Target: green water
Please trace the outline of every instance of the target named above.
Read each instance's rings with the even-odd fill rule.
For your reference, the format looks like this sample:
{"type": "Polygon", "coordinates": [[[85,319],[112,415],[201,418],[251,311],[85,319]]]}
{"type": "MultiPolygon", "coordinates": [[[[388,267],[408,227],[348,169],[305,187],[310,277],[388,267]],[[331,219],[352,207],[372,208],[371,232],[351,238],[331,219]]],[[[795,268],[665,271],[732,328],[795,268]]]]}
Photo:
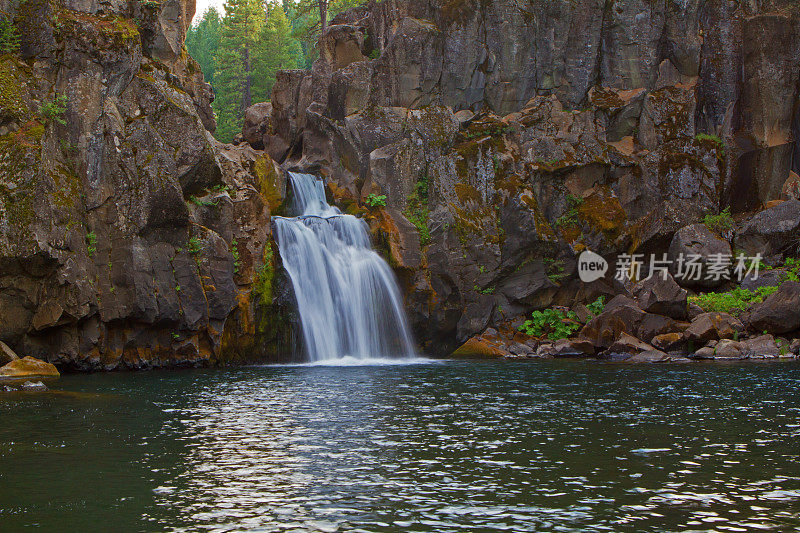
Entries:
{"type": "Polygon", "coordinates": [[[63,376],[54,392],[0,395],[0,531],[23,531],[36,525],[48,531],[460,531],[700,531],[795,530],[800,527],[800,367],[797,363],[665,366],[614,366],[580,362],[443,362],[417,365],[358,367],[266,367],[223,370],[63,376]]]}

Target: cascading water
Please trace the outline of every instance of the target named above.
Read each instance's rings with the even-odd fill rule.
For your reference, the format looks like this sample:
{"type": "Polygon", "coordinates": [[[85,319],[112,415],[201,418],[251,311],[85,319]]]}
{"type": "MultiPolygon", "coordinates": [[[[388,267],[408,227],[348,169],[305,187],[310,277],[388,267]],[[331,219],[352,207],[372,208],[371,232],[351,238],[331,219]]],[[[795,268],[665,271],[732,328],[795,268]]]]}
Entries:
{"type": "Polygon", "coordinates": [[[395,278],[390,268],[372,248],[366,223],[355,216],[342,214],[340,210],[326,203],[323,181],[310,174],[288,173],[294,193],[295,218],[273,217],[278,245],[284,266],[291,280],[297,302],[305,348],[311,362],[341,359],[348,357],[358,359],[414,357],[415,352],[395,278]]]}

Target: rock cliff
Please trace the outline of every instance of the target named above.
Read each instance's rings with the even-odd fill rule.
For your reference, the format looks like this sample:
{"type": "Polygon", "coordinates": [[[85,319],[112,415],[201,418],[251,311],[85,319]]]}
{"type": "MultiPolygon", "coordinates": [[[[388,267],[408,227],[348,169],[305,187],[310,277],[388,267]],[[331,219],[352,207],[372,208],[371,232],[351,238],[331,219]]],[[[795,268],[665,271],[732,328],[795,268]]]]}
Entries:
{"type": "MultiPolygon", "coordinates": [[[[213,94],[183,44],[194,10],[194,0],[0,0],[0,15],[15,22],[20,32],[20,50],[0,56],[0,339],[19,353],[80,371],[208,364],[282,358],[289,352],[294,319],[268,217],[284,213],[287,169],[317,172],[326,178],[332,202],[369,220],[376,244],[398,273],[415,333],[426,353],[445,354],[488,327],[502,327],[535,309],[556,305],[572,307],[604,295],[630,292],[610,277],[585,285],[575,275],[575,256],[586,248],[613,260],[618,252],[667,252],[680,230],[730,205],[740,220],[723,241],[777,258],[798,253],[799,202],[772,202],[800,197],[797,102],[800,60],[800,18],[793,2],[667,2],[595,0],[532,2],[508,0],[383,0],[337,16],[319,45],[320,57],[311,71],[280,72],[271,102],[247,111],[242,143],[226,146],[214,140],[213,94]]],[[[650,337],[676,334],[662,316],[646,326],[650,337]]],[[[794,326],[791,316],[753,312],[754,320],[794,326]]],[[[660,316],[622,304],[636,316],[660,316]]],[[[795,301],[789,292],[774,301],[795,301]]]]}
{"type": "Polygon", "coordinates": [[[261,333],[271,331],[253,352],[255,357],[281,345],[269,320],[280,314],[274,309],[256,325],[260,297],[250,299],[253,282],[266,303],[272,300],[273,259],[269,237],[269,209],[282,201],[277,167],[266,155],[217,143],[212,136],[215,125],[210,103],[214,95],[184,47],[184,36],[195,10],[193,0],[139,1],[28,0],[21,2],[2,0],[2,16],[15,22],[20,34],[20,50],[0,56],[0,320],[0,338],[19,352],[75,369],[92,370],[204,364],[234,358],[261,333]]]}
{"type": "Polygon", "coordinates": [[[247,141],[266,150],[285,167],[316,171],[328,177],[332,196],[342,205],[367,216],[402,278],[415,332],[429,351],[446,353],[487,326],[551,304],[568,305],[624,290],[607,281],[581,285],[574,276],[576,254],[587,247],[612,260],[618,252],[666,252],[676,231],[730,205],[737,214],[758,210],[773,199],[797,197],[799,159],[796,155],[800,18],[793,2],[667,2],[595,0],[540,2],[457,0],[385,0],[339,15],[320,44],[320,58],[310,72],[288,71],[279,76],[270,106],[248,117],[247,141]],[[364,206],[369,194],[387,195],[387,207],[377,212],[364,206]]]}

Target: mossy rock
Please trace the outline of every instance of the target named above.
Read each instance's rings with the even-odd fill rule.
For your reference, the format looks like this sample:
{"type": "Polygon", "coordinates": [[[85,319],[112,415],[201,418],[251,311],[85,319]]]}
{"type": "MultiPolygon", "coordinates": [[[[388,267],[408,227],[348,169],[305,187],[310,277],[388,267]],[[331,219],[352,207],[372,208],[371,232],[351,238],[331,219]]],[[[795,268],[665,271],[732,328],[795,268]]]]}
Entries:
{"type": "Polygon", "coordinates": [[[25,86],[23,81],[26,77],[15,58],[9,55],[4,56],[0,56],[0,118],[6,118],[15,119],[23,117],[26,114],[27,110],[23,97],[25,86]]]}

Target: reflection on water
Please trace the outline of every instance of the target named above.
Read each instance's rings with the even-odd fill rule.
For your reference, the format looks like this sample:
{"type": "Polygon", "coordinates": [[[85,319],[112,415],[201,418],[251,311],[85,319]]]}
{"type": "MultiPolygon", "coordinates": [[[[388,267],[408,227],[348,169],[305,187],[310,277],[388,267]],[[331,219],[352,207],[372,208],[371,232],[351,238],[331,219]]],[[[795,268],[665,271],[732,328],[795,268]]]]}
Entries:
{"type": "Polygon", "coordinates": [[[0,522],[14,530],[33,523],[63,531],[82,531],[113,523],[115,531],[191,530],[228,531],[452,531],[456,530],[561,531],[712,531],[784,530],[800,528],[800,368],[797,364],[617,368],[580,363],[484,363],[450,362],[418,365],[332,368],[304,366],[106,376],[67,376],[61,383],[66,390],[103,393],[86,396],[17,395],[0,401],[0,522]]]}

